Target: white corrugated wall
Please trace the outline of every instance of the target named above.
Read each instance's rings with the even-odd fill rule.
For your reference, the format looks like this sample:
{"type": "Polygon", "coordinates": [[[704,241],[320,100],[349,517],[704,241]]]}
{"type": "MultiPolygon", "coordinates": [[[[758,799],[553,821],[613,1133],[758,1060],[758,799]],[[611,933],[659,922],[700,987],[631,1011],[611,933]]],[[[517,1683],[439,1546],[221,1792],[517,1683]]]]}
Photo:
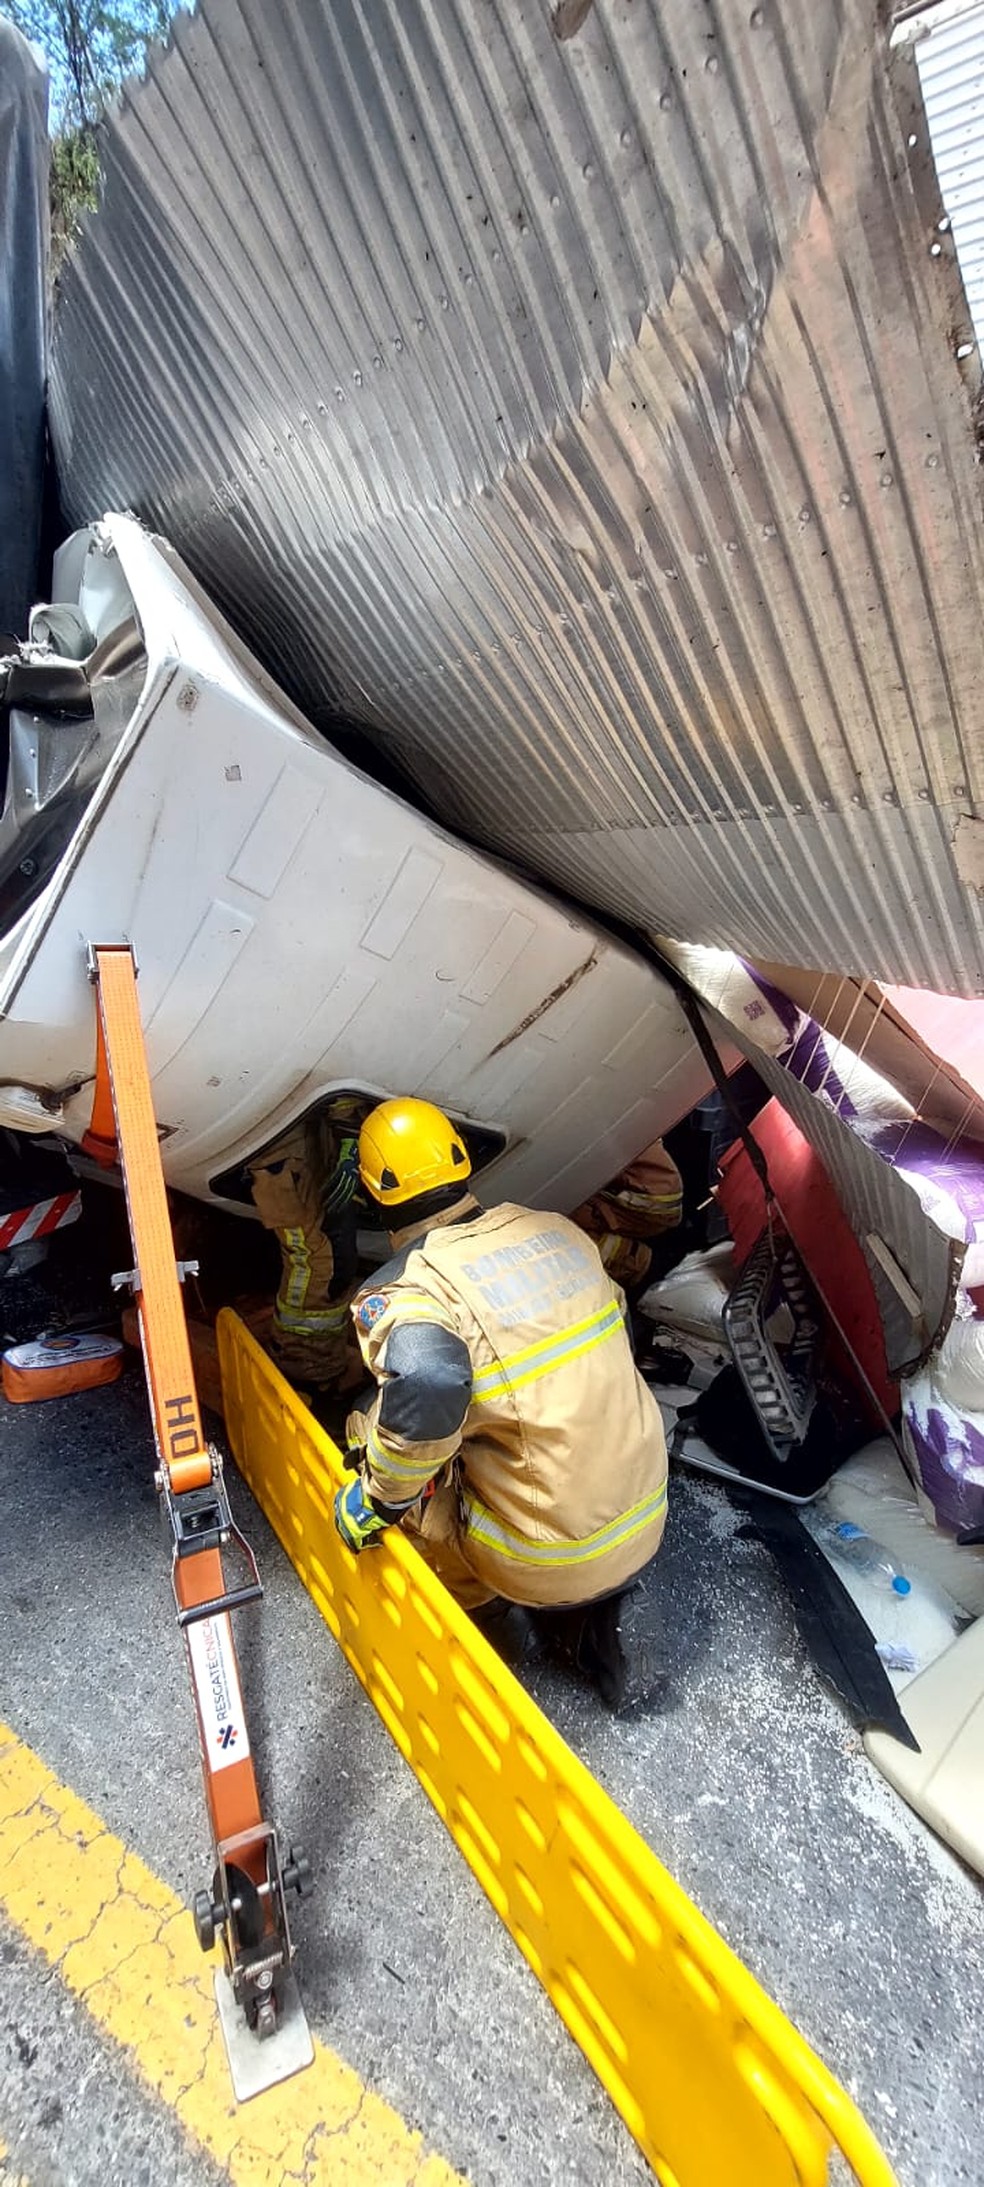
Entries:
{"type": "Polygon", "coordinates": [[[984,343],[984,0],[957,9],[948,7],[926,9],[925,26],[916,43],[916,58],[942,197],[952,230],[977,345],[984,343]]]}

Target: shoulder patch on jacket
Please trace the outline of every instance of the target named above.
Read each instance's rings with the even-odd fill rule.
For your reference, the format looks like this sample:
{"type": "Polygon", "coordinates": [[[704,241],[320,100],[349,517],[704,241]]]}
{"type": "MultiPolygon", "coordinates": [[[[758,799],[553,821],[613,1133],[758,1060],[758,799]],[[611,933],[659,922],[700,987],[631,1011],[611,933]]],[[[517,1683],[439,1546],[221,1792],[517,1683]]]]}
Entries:
{"type": "Polygon", "coordinates": [[[386,1313],[389,1302],[385,1296],[377,1293],[368,1295],[361,1300],[356,1311],[356,1319],[359,1325],[366,1330],[370,1330],[386,1313]]]}

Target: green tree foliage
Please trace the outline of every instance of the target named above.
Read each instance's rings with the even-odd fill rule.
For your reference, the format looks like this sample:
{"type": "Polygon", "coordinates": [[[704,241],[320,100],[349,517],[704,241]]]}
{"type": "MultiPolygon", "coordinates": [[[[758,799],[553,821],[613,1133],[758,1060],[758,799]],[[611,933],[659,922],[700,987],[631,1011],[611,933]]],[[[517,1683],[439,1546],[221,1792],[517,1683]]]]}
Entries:
{"type": "Polygon", "coordinates": [[[141,71],[149,43],[165,36],[179,0],[119,0],[117,5],[104,4],[104,0],[4,0],[5,9],[23,34],[41,48],[47,60],[50,75],[52,153],[50,179],[53,269],[55,273],[75,240],[83,213],[97,205],[99,184],[98,125],[107,103],[126,78],[141,71]]]}

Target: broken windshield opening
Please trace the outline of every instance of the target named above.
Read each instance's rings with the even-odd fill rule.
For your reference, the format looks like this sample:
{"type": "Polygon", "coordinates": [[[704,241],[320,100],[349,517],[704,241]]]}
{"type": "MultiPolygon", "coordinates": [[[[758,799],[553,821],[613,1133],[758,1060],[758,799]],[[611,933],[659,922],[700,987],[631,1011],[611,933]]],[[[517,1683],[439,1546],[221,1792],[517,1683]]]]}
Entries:
{"type": "Polygon", "coordinates": [[[29,640],[0,661],[0,761],[4,791],[0,811],[0,928],[5,934],[39,896],[51,878],[133,714],[145,679],[146,656],[138,625],[131,617],[98,645],[78,612],[60,604],[33,610],[29,640]]]}

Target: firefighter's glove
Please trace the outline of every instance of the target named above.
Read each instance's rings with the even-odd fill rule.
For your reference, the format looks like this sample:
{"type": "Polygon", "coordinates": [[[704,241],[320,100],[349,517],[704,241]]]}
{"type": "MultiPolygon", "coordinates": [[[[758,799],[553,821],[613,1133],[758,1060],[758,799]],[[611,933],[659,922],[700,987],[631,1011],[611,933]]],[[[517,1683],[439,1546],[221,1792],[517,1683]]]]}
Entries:
{"type": "Polygon", "coordinates": [[[358,1554],[366,1547],[372,1545],[385,1530],[389,1522],[381,1518],[366,1494],[361,1478],[355,1478],[337,1491],[334,1501],[334,1516],[336,1529],[341,1539],[353,1554],[358,1554]]]}
{"type": "Polygon", "coordinates": [[[359,1188],[360,1178],[357,1133],[346,1133],[340,1140],[338,1158],[322,1194],[322,1218],[329,1223],[340,1216],[349,1206],[359,1188]]]}

